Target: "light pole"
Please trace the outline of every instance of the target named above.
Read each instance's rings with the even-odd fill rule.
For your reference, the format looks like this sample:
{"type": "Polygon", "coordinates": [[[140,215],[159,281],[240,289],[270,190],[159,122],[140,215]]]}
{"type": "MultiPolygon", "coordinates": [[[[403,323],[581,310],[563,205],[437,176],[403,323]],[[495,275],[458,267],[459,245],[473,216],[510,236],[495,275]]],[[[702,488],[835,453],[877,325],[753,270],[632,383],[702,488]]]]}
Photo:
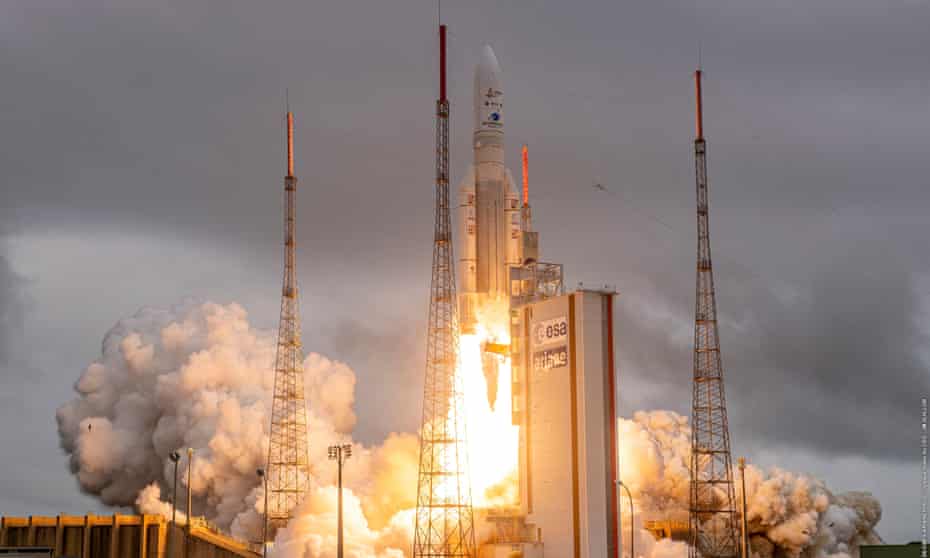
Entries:
{"type": "Polygon", "coordinates": [[[351,456],[352,448],[350,444],[345,444],[341,445],[328,446],[328,456],[330,460],[336,460],[338,464],[338,502],[337,545],[337,558],[343,558],[343,521],[342,498],[342,470],[344,462],[351,456]]]}
{"type": "Polygon", "coordinates": [[[191,525],[193,515],[192,514],[192,458],[194,451],[190,446],[187,451],[188,459],[187,499],[187,517],[186,526],[185,549],[185,557],[189,557],[190,547],[191,525]]]}
{"type": "Polygon", "coordinates": [[[176,494],[178,478],[178,467],[181,455],[176,451],[172,451],[168,457],[174,462],[174,481],[172,493],[172,515],[171,519],[172,525],[176,525],[176,507],[177,505],[176,494]]]}
{"type": "Polygon", "coordinates": [[[622,487],[627,493],[628,498],[630,503],[630,540],[631,558],[635,558],[634,549],[634,510],[632,497],[629,488],[620,480],[616,480],[618,487],[622,487]]]}
{"type": "Polygon", "coordinates": [[[267,556],[267,537],[268,515],[268,483],[264,468],[258,468],[256,472],[259,477],[263,480],[264,486],[264,497],[263,520],[262,543],[262,554],[263,558],[267,556]]]}
{"type": "Polygon", "coordinates": [[[742,489],[741,508],[741,548],[743,558],[750,558],[749,554],[748,535],[747,510],[747,502],[745,476],[745,458],[741,456],[738,460],[738,464],[740,471],[742,489]]]}

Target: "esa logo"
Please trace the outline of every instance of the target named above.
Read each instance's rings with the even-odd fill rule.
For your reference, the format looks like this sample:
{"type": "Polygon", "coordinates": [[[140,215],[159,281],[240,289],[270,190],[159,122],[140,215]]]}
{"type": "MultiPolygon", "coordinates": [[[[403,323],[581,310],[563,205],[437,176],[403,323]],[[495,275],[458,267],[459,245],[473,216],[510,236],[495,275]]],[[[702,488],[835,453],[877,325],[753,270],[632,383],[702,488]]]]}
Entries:
{"type": "Polygon", "coordinates": [[[500,114],[497,112],[492,112],[490,115],[490,119],[495,122],[498,122],[500,119],[500,114]]]}
{"type": "Polygon", "coordinates": [[[568,332],[568,323],[565,317],[558,318],[542,321],[536,324],[533,329],[533,340],[535,345],[545,345],[562,341],[567,338],[568,332]]]}

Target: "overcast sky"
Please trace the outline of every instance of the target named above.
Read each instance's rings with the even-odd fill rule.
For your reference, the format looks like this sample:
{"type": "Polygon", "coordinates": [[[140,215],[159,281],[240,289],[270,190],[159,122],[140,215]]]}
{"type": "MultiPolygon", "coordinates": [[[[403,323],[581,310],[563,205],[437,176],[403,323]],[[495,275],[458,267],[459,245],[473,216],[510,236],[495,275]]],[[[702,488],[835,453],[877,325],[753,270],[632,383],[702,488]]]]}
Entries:
{"type": "MultiPolygon", "coordinates": [[[[930,394],[927,364],[930,328],[930,216],[930,2],[926,0],[757,0],[511,1],[445,2],[442,16],[449,25],[454,183],[462,176],[470,154],[472,69],[485,42],[493,45],[503,69],[508,161],[518,171],[520,143],[530,145],[531,196],[545,260],[565,262],[569,284],[611,284],[620,291],[617,331],[623,413],[656,408],[689,410],[694,287],[693,72],[702,51],[711,200],[711,228],[733,449],[755,462],[815,473],[836,490],[871,489],[886,509],[878,531],[890,542],[919,538],[919,398],[930,394]]],[[[280,223],[284,89],[297,116],[299,263],[306,348],[348,362],[358,373],[358,438],[374,442],[392,430],[414,431],[418,418],[423,368],[431,243],[436,7],[425,0],[309,2],[87,0],[79,3],[9,0],[0,7],[0,326],[0,514],[84,512],[98,506],[79,494],[57,444],[53,410],[70,397],[73,381],[96,356],[108,327],[143,306],[169,306],[188,297],[243,304],[258,327],[275,328],[281,268],[280,223]]]]}

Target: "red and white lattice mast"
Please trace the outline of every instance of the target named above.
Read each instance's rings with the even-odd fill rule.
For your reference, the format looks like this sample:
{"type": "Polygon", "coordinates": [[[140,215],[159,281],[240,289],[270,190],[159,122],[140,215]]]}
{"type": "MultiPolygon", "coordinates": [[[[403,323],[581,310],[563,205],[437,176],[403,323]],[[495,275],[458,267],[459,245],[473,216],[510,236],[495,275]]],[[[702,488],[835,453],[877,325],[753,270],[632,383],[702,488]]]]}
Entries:
{"type": "Polygon", "coordinates": [[[474,558],[476,554],[467,449],[463,385],[457,372],[459,327],[458,323],[449,190],[449,103],[446,90],[446,25],[439,25],[440,64],[440,91],[436,106],[436,148],[435,223],[428,331],[428,340],[422,422],[420,430],[420,449],[413,558],[474,558]]]}
{"type": "Polygon", "coordinates": [[[692,432],[690,474],[690,558],[733,558],[738,556],[735,497],[731,466],[731,456],[720,347],[709,235],[707,170],[706,163],[706,144],[703,134],[701,83],[701,70],[695,71],[696,104],[696,137],[694,141],[697,203],[697,254],[695,324],[693,366],[692,432]]]}
{"type": "Polygon", "coordinates": [[[275,531],[287,524],[295,508],[303,498],[309,486],[309,470],[307,420],[307,412],[303,380],[303,358],[299,312],[299,296],[296,272],[296,244],[295,240],[297,179],[294,174],[293,115],[289,110],[286,114],[287,130],[287,174],[284,179],[285,206],[284,217],[284,268],[281,304],[274,377],[274,385],[267,470],[268,482],[267,518],[270,528],[267,536],[273,540],[275,531]]]}

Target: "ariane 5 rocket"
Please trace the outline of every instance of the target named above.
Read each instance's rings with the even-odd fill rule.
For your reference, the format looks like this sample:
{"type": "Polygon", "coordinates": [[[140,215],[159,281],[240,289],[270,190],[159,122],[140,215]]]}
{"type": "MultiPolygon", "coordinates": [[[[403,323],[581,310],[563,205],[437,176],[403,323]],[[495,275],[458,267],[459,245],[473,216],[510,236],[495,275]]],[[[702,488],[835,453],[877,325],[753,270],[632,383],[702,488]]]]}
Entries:
{"type": "Polygon", "coordinates": [[[473,137],[474,161],[459,188],[458,229],[460,323],[464,332],[474,331],[477,309],[484,304],[509,299],[509,267],[523,264],[522,250],[521,203],[511,174],[504,162],[504,120],[501,72],[496,56],[490,46],[485,46],[474,76],[474,130],[473,137]]]}

